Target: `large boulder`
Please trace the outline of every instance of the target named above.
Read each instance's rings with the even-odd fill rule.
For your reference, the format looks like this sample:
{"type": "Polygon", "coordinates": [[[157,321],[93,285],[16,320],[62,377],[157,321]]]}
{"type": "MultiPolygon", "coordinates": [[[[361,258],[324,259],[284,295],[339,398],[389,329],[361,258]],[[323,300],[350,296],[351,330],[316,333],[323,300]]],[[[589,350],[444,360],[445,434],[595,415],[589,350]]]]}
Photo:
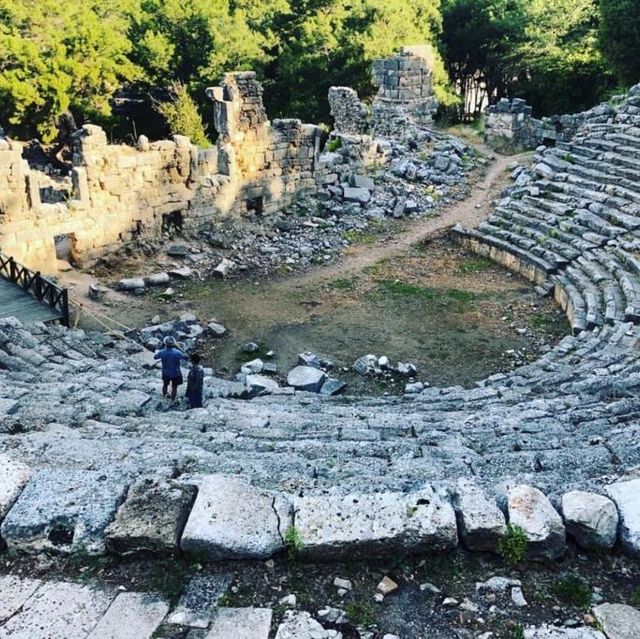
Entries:
{"type": "Polygon", "coordinates": [[[322,370],[309,366],[297,366],[289,372],[287,376],[287,384],[298,390],[318,393],[322,387],[326,378],[326,374],[322,370]]]}
{"type": "Polygon", "coordinates": [[[527,556],[531,559],[556,559],[564,554],[566,547],[566,533],[562,519],[549,500],[539,489],[526,485],[517,485],[509,491],[507,503],[509,520],[512,525],[519,526],[523,531],[529,542],[527,556]]]}
{"type": "Polygon", "coordinates": [[[262,559],[270,557],[284,548],[283,538],[291,523],[291,505],[282,496],[255,488],[241,478],[219,475],[204,477],[199,487],[198,494],[182,536],[181,545],[183,551],[203,555],[212,560],[237,559],[262,559]]]}
{"type": "Polygon", "coordinates": [[[459,524],[460,535],[464,544],[471,550],[496,552],[500,540],[506,531],[505,517],[494,500],[490,500],[478,485],[468,480],[460,479],[455,488],[454,506],[459,524]]]}
{"type": "Polygon", "coordinates": [[[594,613],[608,639],[638,639],[640,636],[640,611],[627,605],[604,603],[594,608],[594,613]]]}
{"type": "Polygon", "coordinates": [[[614,503],[606,497],[592,493],[580,491],[571,491],[562,496],[562,510],[567,531],[581,547],[586,549],[597,548],[611,549],[616,542],[619,519],[618,512],[614,503]]]}
{"type": "Polygon", "coordinates": [[[615,503],[618,509],[620,520],[619,534],[623,548],[629,553],[633,555],[640,555],[640,479],[620,482],[611,485],[606,488],[606,493],[615,503]]]}
{"type": "Polygon", "coordinates": [[[320,558],[331,557],[369,556],[408,552],[449,551],[457,546],[457,528],[454,510],[449,501],[429,486],[419,491],[411,493],[384,493],[314,496],[302,497],[296,501],[295,525],[303,545],[301,551],[303,555],[320,558]]]}

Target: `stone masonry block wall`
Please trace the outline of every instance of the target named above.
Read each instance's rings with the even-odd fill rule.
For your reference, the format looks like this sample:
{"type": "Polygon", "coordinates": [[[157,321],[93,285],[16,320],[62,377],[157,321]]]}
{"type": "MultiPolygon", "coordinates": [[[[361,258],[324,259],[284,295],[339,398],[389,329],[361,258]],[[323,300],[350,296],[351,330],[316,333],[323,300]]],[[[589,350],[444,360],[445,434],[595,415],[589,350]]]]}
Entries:
{"type": "Polygon", "coordinates": [[[504,146],[525,149],[533,149],[542,144],[553,144],[557,142],[568,142],[573,138],[580,126],[587,122],[596,123],[605,123],[616,114],[614,108],[607,104],[602,104],[582,113],[574,114],[556,115],[540,119],[533,118],[532,109],[523,99],[516,98],[511,101],[503,97],[497,104],[489,106],[486,111],[487,117],[485,131],[485,139],[488,144],[495,146],[504,146]]]}
{"type": "Polygon", "coordinates": [[[31,169],[22,157],[22,145],[0,135],[0,249],[31,268],[50,274],[57,272],[55,237],[68,236],[76,260],[80,263],[101,256],[118,246],[139,237],[158,237],[165,219],[177,220],[187,229],[198,228],[224,217],[248,212],[271,213],[288,204],[300,193],[315,193],[318,175],[327,171],[319,165],[320,128],[294,120],[276,120],[270,124],[262,102],[262,88],[252,73],[226,74],[224,85],[208,91],[215,104],[215,125],[220,135],[217,146],[210,149],[199,149],[183,136],[151,143],[142,135],[136,147],[109,144],[105,132],[99,127],[86,125],[74,135],[72,154],[72,198],[65,202],[41,203],[38,186],[41,173],[31,169]]]}
{"type": "Polygon", "coordinates": [[[347,87],[331,87],[329,90],[328,99],[331,111],[331,114],[334,119],[334,129],[338,132],[351,135],[364,135],[370,132],[370,115],[366,106],[360,101],[357,93],[354,89],[347,87]]]}
{"type": "Polygon", "coordinates": [[[214,103],[214,124],[220,136],[218,164],[221,173],[228,176],[229,180],[221,192],[218,204],[224,214],[241,214],[252,210],[258,213],[270,213],[290,203],[298,193],[314,193],[316,189],[315,171],[320,148],[321,128],[292,119],[268,121],[262,98],[263,91],[253,72],[225,74],[223,86],[208,89],[207,93],[214,103]]]}

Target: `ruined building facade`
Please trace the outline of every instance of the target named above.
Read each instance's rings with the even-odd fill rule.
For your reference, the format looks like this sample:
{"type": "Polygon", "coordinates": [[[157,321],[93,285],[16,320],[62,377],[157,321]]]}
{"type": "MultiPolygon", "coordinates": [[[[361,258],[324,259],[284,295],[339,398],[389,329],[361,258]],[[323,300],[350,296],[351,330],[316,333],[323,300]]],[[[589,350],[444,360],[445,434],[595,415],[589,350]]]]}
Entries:
{"type": "MultiPolygon", "coordinates": [[[[183,136],[151,143],[142,135],[135,146],[110,144],[103,129],[87,124],[73,135],[71,186],[66,197],[49,198],[50,177],[30,167],[22,156],[22,144],[0,135],[0,250],[32,268],[47,274],[57,273],[61,244],[72,249],[71,255],[80,266],[137,237],[158,237],[166,225],[197,229],[229,216],[271,214],[289,205],[297,196],[314,193],[337,179],[320,157],[321,128],[291,118],[269,121],[263,102],[263,89],[252,72],[225,74],[222,85],[206,91],[213,104],[214,124],[219,136],[215,147],[201,150],[183,136]]],[[[426,58],[411,50],[406,50],[374,65],[374,78],[380,89],[370,112],[350,89],[332,89],[330,98],[337,131],[354,132],[367,136],[394,136],[411,121],[428,121],[434,108],[430,70],[426,58]]]]}

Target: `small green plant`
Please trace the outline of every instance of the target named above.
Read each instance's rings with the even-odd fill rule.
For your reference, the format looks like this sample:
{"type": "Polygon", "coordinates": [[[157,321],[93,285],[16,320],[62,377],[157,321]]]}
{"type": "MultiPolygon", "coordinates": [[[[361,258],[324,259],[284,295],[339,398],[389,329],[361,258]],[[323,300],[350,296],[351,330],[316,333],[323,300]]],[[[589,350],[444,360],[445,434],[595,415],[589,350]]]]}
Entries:
{"type": "Polygon", "coordinates": [[[303,541],[298,530],[295,526],[291,526],[285,531],[284,541],[287,558],[291,561],[295,561],[298,557],[304,545],[303,541]]]}
{"type": "Polygon", "coordinates": [[[364,601],[350,602],[344,607],[350,622],[357,626],[368,627],[374,625],[376,622],[376,616],[375,611],[369,601],[364,601]]]}
{"type": "Polygon", "coordinates": [[[591,589],[589,585],[583,578],[578,575],[573,574],[565,577],[554,582],[552,589],[553,593],[562,603],[585,609],[589,607],[591,600],[591,589]]]}
{"type": "Polygon", "coordinates": [[[475,257],[464,261],[459,266],[459,271],[464,274],[471,274],[492,268],[495,264],[489,258],[481,257],[475,257]]]}
{"type": "Polygon", "coordinates": [[[507,531],[499,541],[498,549],[500,554],[509,566],[515,566],[523,560],[526,554],[528,546],[528,540],[523,529],[519,526],[509,523],[507,526],[507,531]]]}
{"type": "Polygon", "coordinates": [[[524,628],[521,624],[517,624],[511,628],[509,635],[509,639],[524,639],[524,628]]]}
{"type": "Polygon", "coordinates": [[[328,141],[326,146],[327,152],[335,152],[342,147],[342,142],[341,138],[336,138],[328,141]]]}
{"type": "Polygon", "coordinates": [[[640,608],[640,587],[637,587],[632,593],[629,600],[631,605],[637,608],[640,608]]]}

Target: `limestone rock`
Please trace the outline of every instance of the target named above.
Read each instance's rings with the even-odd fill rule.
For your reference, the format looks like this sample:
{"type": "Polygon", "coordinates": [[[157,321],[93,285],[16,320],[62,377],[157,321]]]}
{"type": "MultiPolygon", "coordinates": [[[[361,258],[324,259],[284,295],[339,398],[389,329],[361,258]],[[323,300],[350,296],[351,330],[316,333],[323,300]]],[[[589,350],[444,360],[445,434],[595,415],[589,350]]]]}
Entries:
{"type": "Polygon", "coordinates": [[[97,471],[58,470],[48,469],[37,471],[31,478],[20,496],[3,521],[0,532],[8,547],[10,552],[38,553],[46,550],[66,553],[81,550],[91,554],[100,554],[105,552],[104,530],[113,518],[117,508],[124,498],[126,486],[122,481],[97,471]]]}
{"type": "Polygon", "coordinates": [[[213,270],[213,276],[223,278],[227,276],[235,267],[235,263],[227,258],[223,258],[219,263],[213,270]]]}
{"type": "Polygon", "coordinates": [[[566,539],[565,530],[562,519],[545,495],[537,489],[526,485],[518,485],[510,490],[508,496],[508,511],[510,523],[522,528],[529,542],[528,551],[528,557],[532,559],[556,559],[564,554],[566,547],[566,539]]]}
{"type": "Polygon", "coordinates": [[[28,579],[23,579],[10,575],[0,576],[0,592],[2,596],[0,598],[0,625],[17,612],[38,588],[41,584],[40,580],[28,579]]]}
{"type": "Polygon", "coordinates": [[[308,366],[297,366],[288,373],[287,378],[287,384],[299,390],[317,393],[322,387],[326,378],[326,374],[322,371],[316,368],[308,366]]]}
{"type": "Polygon", "coordinates": [[[472,550],[496,552],[499,541],[506,531],[506,524],[504,516],[494,501],[489,499],[481,488],[469,480],[459,480],[455,489],[454,506],[458,520],[461,539],[466,546],[472,550]]]}
{"type": "Polygon", "coordinates": [[[197,497],[182,536],[181,546],[183,551],[202,554],[213,560],[232,559],[264,559],[272,556],[284,547],[283,536],[291,524],[291,506],[286,500],[278,495],[255,488],[241,479],[229,476],[213,475],[204,478],[200,484],[197,497]]]}
{"type": "Polygon", "coordinates": [[[169,624],[185,626],[196,628],[208,628],[211,620],[221,599],[227,591],[232,581],[232,575],[205,575],[193,577],[188,583],[175,608],[167,620],[169,624]]]}
{"type": "Polygon", "coordinates": [[[562,500],[562,510],[567,531],[582,548],[612,548],[616,541],[619,519],[618,512],[614,503],[609,499],[597,494],[580,491],[572,491],[563,495],[562,500]]]}
{"type": "Polygon", "coordinates": [[[168,603],[148,594],[129,592],[123,592],[118,595],[105,614],[90,634],[87,639],[150,639],[170,609],[168,603]]]}
{"type": "Polygon", "coordinates": [[[119,281],[117,287],[119,290],[128,291],[133,291],[145,288],[145,282],[143,278],[125,278],[120,280],[119,281]]]}
{"type": "Polygon", "coordinates": [[[371,194],[369,190],[365,188],[351,187],[345,187],[343,191],[343,196],[346,201],[350,201],[365,204],[370,200],[371,194]]]}
{"type": "Polygon", "coordinates": [[[640,479],[619,482],[606,487],[606,494],[615,502],[620,516],[620,528],[619,532],[622,545],[627,552],[634,555],[640,555],[640,479]]]}
{"type": "Polygon", "coordinates": [[[25,465],[15,460],[4,454],[0,454],[0,521],[1,521],[20,494],[31,475],[31,469],[25,465]]]}
{"type": "Polygon", "coordinates": [[[166,272],[162,272],[149,275],[146,279],[146,283],[150,286],[166,286],[170,281],[170,275],[166,272]]]}
{"type": "Polygon", "coordinates": [[[287,611],[283,621],[279,627],[274,639],[342,639],[342,634],[335,630],[326,630],[316,621],[311,616],[308,612],[301,612],[287,611]]]}
{"type": "Polygon", "coordinates": [[[227,332],[227,328],[223,325],[217,322],[213,321],[208,324],[208,328],[211,334],[215,337],[220,337],[224,336],[227,332]]]}
{"type": "Polygon", "coordinates": [[[130,490],[126,500],[118,511],[115,520],[106,528],[106,545],[110,551],[124,555],[148,551],[157,554],[169,554],[178,552],[180,537],[196,495],[195,487],[169,480],[144,479],[135,484],[130,490]]]}
{"type": "Polygon", "coordinates": [[[562,628],[551,626],[545,626],[538,628],[529,628],[524,630],[524,639],[606,639],[604,635],[600,632],[591,628],[586,627],[578,628],[562,628]]]}
{"type": "Polygon", "coordinates": [[[278,390],[279,386],[276,381],[263,375],[250,374],[246,376],[245,382],[250,396],[253,397],[268,393],[272,391],[278,390]]]}
{"type": "Polygon", "coordinates": [[[608,639],[637,639],[640,635],[640,611],[628,605],[604,603],[594,608],[594,613],[608,639]]]}
{"type": "Polygon", "coordinates": [[[394,493],[353,494],[345,496],[334,495],[301,497],[296,503],[295,524],[303,543],[302,554],[312,557],[337,557],[359,555],[372,556],[400,551],[421,552],[449,550],[457,546],[457,529],[454,510],[450,503],[429,486],[422,490],[408,494],[394,493]]]}
{"type": "Polygon", "coordinates": [[[271,626],[272,613],[271,609],[251,608],[220,608],[212,621],[210,629],[205,639],[268,639],[271,626]]]}

